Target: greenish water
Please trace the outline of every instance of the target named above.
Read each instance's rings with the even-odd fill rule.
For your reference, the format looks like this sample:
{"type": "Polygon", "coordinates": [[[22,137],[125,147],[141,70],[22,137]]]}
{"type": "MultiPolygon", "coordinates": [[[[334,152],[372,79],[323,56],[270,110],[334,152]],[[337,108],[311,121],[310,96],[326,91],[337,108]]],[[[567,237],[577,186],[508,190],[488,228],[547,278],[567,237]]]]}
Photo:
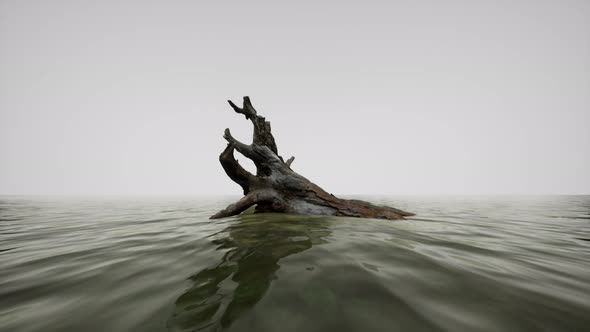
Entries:
{"type": "Polygon", "coordinates": [[[269,214],[247,215],[212,221],[207,218],[233,198],[44,198],[0,196],[0,331],[443,331],[590,331],[590,196],[478,197],[359,197],[380,204],[387,204],[418,214],[404,222],[333,217],[269,214]]]}

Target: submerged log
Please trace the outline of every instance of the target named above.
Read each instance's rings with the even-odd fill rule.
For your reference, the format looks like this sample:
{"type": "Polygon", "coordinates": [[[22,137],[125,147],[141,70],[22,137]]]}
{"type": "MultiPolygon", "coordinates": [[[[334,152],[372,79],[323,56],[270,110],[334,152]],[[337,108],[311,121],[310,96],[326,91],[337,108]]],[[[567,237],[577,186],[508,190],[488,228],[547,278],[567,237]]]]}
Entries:
{"type": "Polygon", "coordinates": [[[384,206],[378,206],[361,200],[341,199],[329,193],[291,169],[294,157],[285,160],[279,155],[275,140],[271,132],[270,122],[258,114],[252,105],[249,97],[244,97],[242,107],[238,107],[232,101],[228,101],[235,112],[243,115],[252,122],[254,128],[252,144],[248,145],[239,141],[232,136],[229,129],[225,129],[224,137],[229,143],[219,157],[220,162],[227,175],[243,189],[244,197],[212,216],[211,220],[239,214],[255,204],[255,212],[276,212],[315,215],[328,215],[397,220],[414,214],[390,207],[384,206]],[[249,172],[240,165],[233,155],[236,150],[254,163],[256,167],[256,175],[249,172]]]}

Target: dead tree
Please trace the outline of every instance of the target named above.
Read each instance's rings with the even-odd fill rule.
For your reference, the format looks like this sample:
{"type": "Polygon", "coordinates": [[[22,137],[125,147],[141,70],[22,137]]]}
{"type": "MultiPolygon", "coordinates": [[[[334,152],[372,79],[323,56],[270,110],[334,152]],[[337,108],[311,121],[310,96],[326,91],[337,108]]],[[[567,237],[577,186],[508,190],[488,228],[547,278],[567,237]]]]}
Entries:
{"type": "Polygon", "coordinates": [[[256,205],[255,212],[276,212],[315,215],[329,215],[397,220],[414,214],[393,208],[384,206],[379,206],[360,200],[341,199],[329,193],[291,169],[294,156],[285,161],[279,154],[275,140],[271,132],[270,122],[258,114],[252,105],[249,97],[244,97],[242,108],[235,105],[232,101],[228,101],[235,112],[243,115],[254,124],[253,142],[249,145],[236,140],[231,134],[229,129],[225,129],[224,138],[228,141],[228,145],[219,157],[220,162],[227,175],[243,189],[244,197],[212,216],[211,220],[239,214],[250,207],[256,205]],[[234,157],[234,149],[254,162],[256,169],[256,176],[244,169],[234,157]]]}

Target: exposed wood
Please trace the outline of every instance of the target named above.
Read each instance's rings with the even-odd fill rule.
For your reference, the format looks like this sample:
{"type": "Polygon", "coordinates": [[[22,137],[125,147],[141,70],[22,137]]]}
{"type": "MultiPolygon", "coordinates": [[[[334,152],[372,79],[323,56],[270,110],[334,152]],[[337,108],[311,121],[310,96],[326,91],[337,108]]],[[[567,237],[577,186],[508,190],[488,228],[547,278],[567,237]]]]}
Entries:
{"type": "Polygon", "coordinates": [[[258,114],[252,105],[249,97],[244,97],[243,106],[239,107],[231,101],[227,101],[237,114],[242,114],[253,123],[253,143],[248,145],[239,141],[232,136],[229,129],[225,130],[224,137],[228,142],[226,149],[221,153],[219,160],[227,175],[242,188],[245,196],[237,202],[212,216],[212,219],[226,217],[239,214],[251,206],[256,205],[255,212],[278,212],[302,214],[348,216],[353,217],[389,219],[396,220],[414,214],[386,206],[378,206],[366,201],[342,199],[330,194],[315,184],[291,169],[291,165],[295,158],[291,157],[286,161],[279,155],[275,140],[271,132],[270,122],[258,114]],[[255,175],[245,170],[234,157],[234,150],[238,152],[254,162],[257,170],[255,175]]]}
{"type": "Polygon", "coordinates": [[[295,157],[293,156],[289,158],[285,163],[288,167],[290,167],[292,163],[295,159],[295,157]]]}

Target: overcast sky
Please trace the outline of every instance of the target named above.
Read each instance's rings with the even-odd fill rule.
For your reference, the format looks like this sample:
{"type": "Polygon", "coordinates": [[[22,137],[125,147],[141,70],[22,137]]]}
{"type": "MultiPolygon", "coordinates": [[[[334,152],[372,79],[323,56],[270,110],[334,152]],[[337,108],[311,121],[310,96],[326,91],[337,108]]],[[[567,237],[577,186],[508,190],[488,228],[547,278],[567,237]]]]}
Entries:
{"type": "Polygon", "coordinates": [[[259,113],[270,119],[281,156],[297,156],[292,168],[334,194],[590,194],[590,0],[409,1],[46,1],[0,0],[0,194],[241,194],[241,188],[228,179],[217,160],[226,144],[221,135],[227,126],[239,140],[251,142],[251,124],[233,112],[225,101],[250,95],[259,113]]]}

